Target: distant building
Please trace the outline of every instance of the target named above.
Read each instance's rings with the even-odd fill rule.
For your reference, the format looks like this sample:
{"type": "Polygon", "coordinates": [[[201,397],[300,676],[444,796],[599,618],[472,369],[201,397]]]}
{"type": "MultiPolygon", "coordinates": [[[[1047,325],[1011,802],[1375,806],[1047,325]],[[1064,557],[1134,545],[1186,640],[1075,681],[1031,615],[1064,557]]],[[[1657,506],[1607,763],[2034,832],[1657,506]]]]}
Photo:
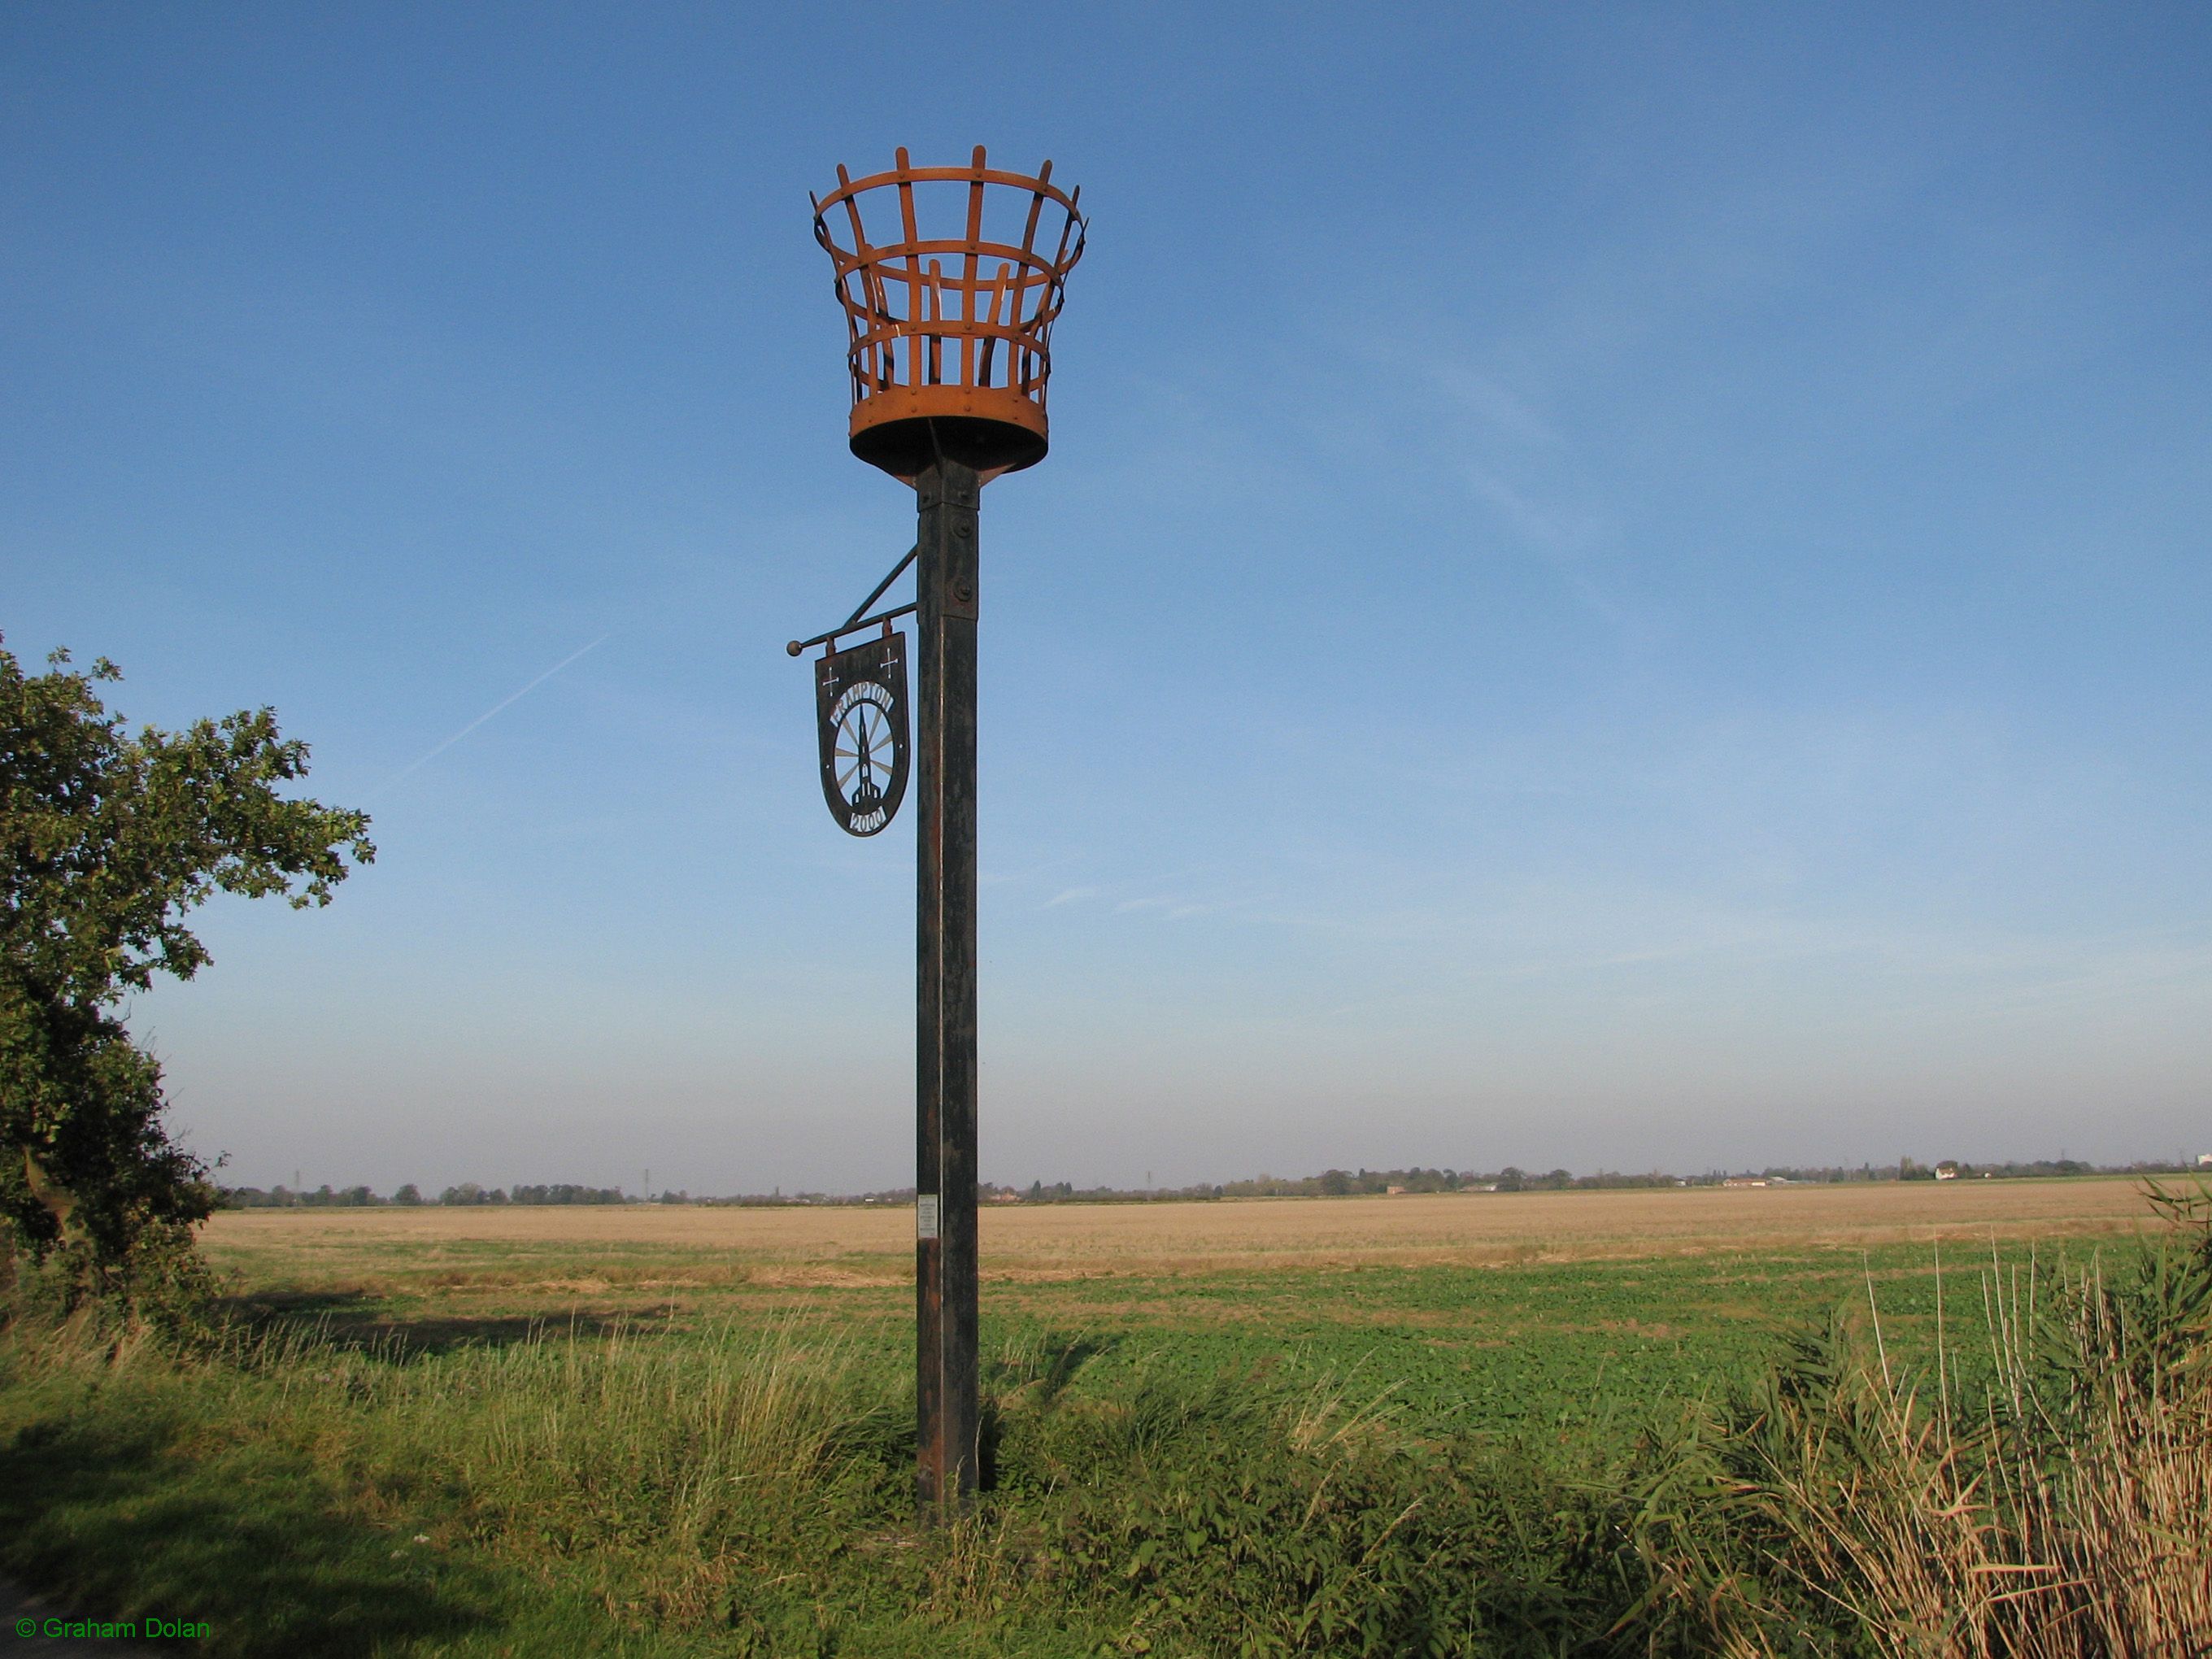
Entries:
{"type": "Polygon", "coordinates": [[[1956,1163],[1947,1161],[1939,1164],[1936,1168],[1935,1176],[1936,1179],[1940,1182],[1957,1179],[1960,1172],[1956,1163]]]}
{"type": "Polygon", "coordinates": [[[1721,1184],[1725,1188],[1766,1188],[1769,1184],[1768,1180],[1764,1176],[1740,1176],[1725,1177],[1721,1184]]]}
{"type": "Polygon", "coordinates": [[[1407,1188],[1402,1185],[1395,1184],[1386,1186],[1386,1195],[1395,1195],[1406,1194],[1407,1188]]]}

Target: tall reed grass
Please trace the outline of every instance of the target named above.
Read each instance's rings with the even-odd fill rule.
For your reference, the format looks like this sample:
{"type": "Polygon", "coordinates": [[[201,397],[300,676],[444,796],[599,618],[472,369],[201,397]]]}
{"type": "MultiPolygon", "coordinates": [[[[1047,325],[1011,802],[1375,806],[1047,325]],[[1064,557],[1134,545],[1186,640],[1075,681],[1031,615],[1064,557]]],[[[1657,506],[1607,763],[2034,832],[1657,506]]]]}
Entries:
{"type": "Polygon", "coordinates": [[[1708,1613],[1716,1647],[1737,1656],[1833,1652],[1838,1645],[1912,1659],[2181,1659],[2212,1653],[2212,1194],[2152,1192],[2173,1226],[2158,1248],[2115,1261],[1990,1267],[1982,1277],[1991,1382],[1972,1398],[1956,1380],[1961,1356],[1940,1327],[1932,1368],[1913,1374],[1892,1363],[1870,1281],[1867,1316],[1808,1338],[1717,1426],[1677,1455],[1705,1474],[1702,1510],[1662,1530],[1674,1555],[1654,1561],[1656,1578],[1708,1613]]]}

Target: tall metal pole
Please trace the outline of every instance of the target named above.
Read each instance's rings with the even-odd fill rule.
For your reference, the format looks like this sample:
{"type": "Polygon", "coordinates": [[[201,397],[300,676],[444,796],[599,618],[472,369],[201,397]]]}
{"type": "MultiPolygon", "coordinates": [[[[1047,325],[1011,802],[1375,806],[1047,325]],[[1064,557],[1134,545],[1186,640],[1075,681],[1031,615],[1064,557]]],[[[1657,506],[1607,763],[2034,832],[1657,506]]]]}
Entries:
{"type": "Polygon", "coordinates": [[[917,476],[919,672],[915,782],[919,790],[917,945],[917,1362],[919,1495],[925,1511],[956,1512],[975,1491],[979,1474],[976,1054],[976,654],[980,477],[973,468],[939,459],[917,476]]]}

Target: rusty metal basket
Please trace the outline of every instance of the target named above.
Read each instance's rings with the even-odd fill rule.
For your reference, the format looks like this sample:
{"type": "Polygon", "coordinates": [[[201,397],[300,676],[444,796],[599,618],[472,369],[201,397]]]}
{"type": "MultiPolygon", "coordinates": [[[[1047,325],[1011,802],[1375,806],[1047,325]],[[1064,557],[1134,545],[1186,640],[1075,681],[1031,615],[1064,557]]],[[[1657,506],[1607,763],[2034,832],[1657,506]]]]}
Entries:
{"type": "Polygon", "coordinates": [[[961,462],[988,478],[1042,460],[1049,447],[1046,404],[1052,325],[1063,306],[1065,278],[1083,252],[1085,222],[1078,209],[1080,191],[1064,192],[1051,184],[1049,160],[1032,176],[989,168],[981,145],[967,167],[914,167],[902,147],[891,170],[855,179],[840,165],[837,188],[815,202],[814,234],[833,260],[836,292],[848,321],[853,398],[848,441],[854,454],[909,483],[937,457],[961,462]]]}

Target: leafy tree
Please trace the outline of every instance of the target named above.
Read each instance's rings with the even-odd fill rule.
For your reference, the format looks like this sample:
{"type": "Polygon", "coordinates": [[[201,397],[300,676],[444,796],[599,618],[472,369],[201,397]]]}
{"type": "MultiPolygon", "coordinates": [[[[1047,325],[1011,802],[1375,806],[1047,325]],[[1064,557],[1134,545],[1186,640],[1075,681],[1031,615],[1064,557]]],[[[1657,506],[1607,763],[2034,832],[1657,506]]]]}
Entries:
{"type": "Polygon", "coordinates": [[[418,1188],[415,1183],[410,1182],[403,1185],[394,1193],[392,1202],[396,1206],[419,1206],[423,1202],[418,1188]]]}
{"type": "Polygon", "coordinates": [[[438,1203],[448,1206],[504,1205],[509,1202],[508,1194],[502,1188],[488,1189],[471,1181],[446,1188],[441,1192],[438,1203]]]}
{"type": "Polygon", "coordinates": [[[141,1297],[198,1282],[190,1231],[217,1201],[205,1166],[167,1135],[159,1064],[131,1041],[117,1007],[160,972],[190,980],[211,957],[183,919],[218,890],[254,897],[284,895],[296,908],[325,904],[354,862],[373,860],[366,815],[278,793],[307,772],[307,746],[281,737],[272,709],[237,713],[170,733],[148,726],[133,735],[102,703],[94,684],[122,678],[105,658],[84,674],[56,651],[43,675],[25,675],[13,654],[0,648],[0,1235],[34,1261],[59,1257],[70,1298],[92,1291],[141,1297]]]}

